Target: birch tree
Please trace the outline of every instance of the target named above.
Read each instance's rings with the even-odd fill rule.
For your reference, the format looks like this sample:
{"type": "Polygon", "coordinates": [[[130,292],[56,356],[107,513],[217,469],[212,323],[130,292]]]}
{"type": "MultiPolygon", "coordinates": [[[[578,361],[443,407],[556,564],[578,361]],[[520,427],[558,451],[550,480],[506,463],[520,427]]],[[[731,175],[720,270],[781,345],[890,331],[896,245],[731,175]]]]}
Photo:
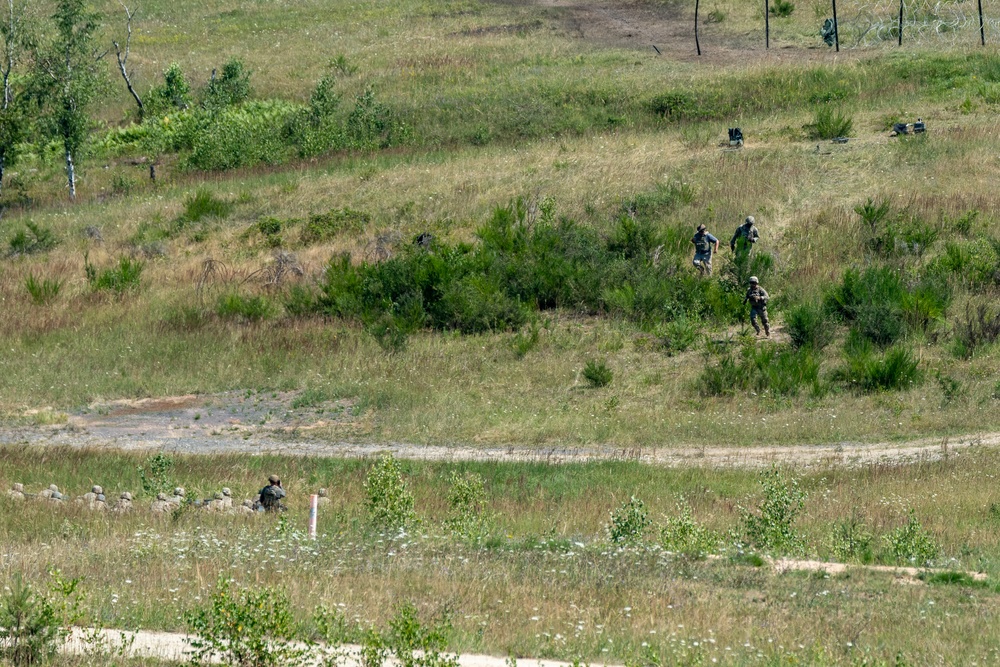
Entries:
{"type": "Polygon", "coordinates": [[[62,145],[65,157],[67,180],[70,199],[76,200],[76,160],[92,123],[87,109],[100,91],[104,79],[100,65],[105,53],[98,52],[96,34],[100,26],[98,15],[89,8],[85,0],[56,0],[56,10],[52,17],[55,28],[55,38],[40,59],[47,109],[47,119],[50,132],[62,145]]]}

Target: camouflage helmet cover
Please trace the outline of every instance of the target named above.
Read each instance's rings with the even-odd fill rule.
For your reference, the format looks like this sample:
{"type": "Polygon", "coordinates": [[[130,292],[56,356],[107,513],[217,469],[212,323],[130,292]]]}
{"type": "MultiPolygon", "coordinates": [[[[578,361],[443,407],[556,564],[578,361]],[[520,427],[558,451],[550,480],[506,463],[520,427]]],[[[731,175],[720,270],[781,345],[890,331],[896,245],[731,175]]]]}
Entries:
{"type": "Polygon", "coordinates": [[[749,279],[749,283],[754,284],[758,284],[759,282],[758,277],[752,275],[749,279]]]}
{"type": "Polygon", "coordinates": [[[755,218],[752,216],[747,216],[745,219],[744,224],[748,225],[752,225],[755,224],[755,218]]]}

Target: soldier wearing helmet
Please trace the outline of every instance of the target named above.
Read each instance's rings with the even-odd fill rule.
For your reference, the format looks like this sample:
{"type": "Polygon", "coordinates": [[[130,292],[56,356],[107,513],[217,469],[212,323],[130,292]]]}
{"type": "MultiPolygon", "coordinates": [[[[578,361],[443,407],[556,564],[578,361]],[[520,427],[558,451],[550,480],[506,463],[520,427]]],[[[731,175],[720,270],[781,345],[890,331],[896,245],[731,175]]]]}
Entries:
{"type": "Polygon", "coordinates": [[[755,224],[755,218],[752,216],[747,216],[743,224],[736,229],[729,244],[732,251],[742,254],[749,254],[753,246],[759,239],[759,234],[755,224]]]}
{"type": "Polygon", "coordinates": [[[749,278],[749,287],[744,298],[743,303],[745,304],[749,302],[751,307],[750,321],[758,336],[760,333],[760,327],[757,322],[759,317],[764,328],[765,336],[769,337],[769,324],[766,306],[769,299],[769,295],[764,288],[760,286],[758,278],[755,275],[749,278]]]}

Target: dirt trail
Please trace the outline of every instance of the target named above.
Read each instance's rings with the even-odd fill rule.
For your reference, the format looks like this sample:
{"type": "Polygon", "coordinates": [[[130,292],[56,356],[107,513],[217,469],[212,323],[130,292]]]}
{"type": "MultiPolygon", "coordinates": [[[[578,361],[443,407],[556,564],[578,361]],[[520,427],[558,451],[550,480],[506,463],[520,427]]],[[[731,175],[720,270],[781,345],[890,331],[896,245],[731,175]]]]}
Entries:
{"type": "MultiPolygon", "coordinates": [[[[113,654],[123,653],[128,656],[159,659],[179,662],[187,661],[189,655],[188,634],[147,631],[99,630],[76,628],[63,648],[63,652],[74,655],[93,653],[96,649],[113,654]]],[[[508,667],[510,663],[508,658],[471,654],[458,656],[458,667],[508,667]]],[[[361,647],[356,645],[343,645],[338,652],[342,656],[338,663],[342,667],[363,667],[360,655],[361,647]]],[[[527,667],[571,667],[572,663],[549,660],[522,658],[513,663],[527,667]]],[[[596,663],[592,663],[592,667],[619,667],[596,663]]],[[[320,666],[321,660],[317,659],[312,663],[320,666]]],[[[399,664],[389,659],[386,664],[399,664]]],[[[221,661],[212,661],[217,665],[221,661]]]]}
{"type": "Polygon", "coordinates": [[[972,447],[1000,447],[1000,433],[982,433],[946,438],[931,438],[898,443],[859,443],[742,447],[720,445],[632,448],[605,446],[558,447],[544,446],[449,446],[396,443],[367,444],[347,441],[356,422],[350,400],[310,401],[305,394],[282,393],[256,394],[230,392],[216,395],[193,395],[95,404],[77,413],[65,415],[57,425],[0,428],[0,444],[23,444],[140,451],[163,451],[194,454],[229,453],[300,455],[363,458],[391,452],[398,458],[439,461],[490,461],[568,463],[600,461],[632,461],[667,467],[689,466],[758,468],[780,463],[805,467],[830,465],[861,466],[882,463],[892,464],[936,460],[958,455],[972,447]]]}

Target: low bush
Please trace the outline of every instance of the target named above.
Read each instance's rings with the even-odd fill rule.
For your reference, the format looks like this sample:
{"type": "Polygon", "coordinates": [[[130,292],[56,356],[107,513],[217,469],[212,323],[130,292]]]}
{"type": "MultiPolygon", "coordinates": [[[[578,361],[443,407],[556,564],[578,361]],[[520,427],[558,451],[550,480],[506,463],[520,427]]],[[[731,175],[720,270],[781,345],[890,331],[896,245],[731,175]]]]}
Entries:
{"type": "Polygon", "coordinates": [[[41,663],[55,652],[66,636],[60,616],[54,604],[43,594],[38,592],[22,579],[20,573],[15,573],[8,587],[0,596],[0,657],[15,667],[26,667],[41,663]]]}
{"type": "Polygon", "coordinates": [[[144,494],[150,497],[154,497],[159,493],[167,493],[178,485],[172,474],[176,463],[171,455],[159,452],[150,457],[145,466],[138,467],[137,471],[144,494]]]}
{"type": "Polygon", "coordinates": [[[25,280],[25,287],[35,305],[44,305],[49,303],[55,299],[60,292],[63,285],[63,281],[52,279],[37,279],[32,272],[25,280]]]}
{"type": "Polygon", "coordinates": [[[850,518],[836,523],[832,531],[830,543],[832,553],[839,562],[859,562],[867,564],[875,561],[875,536],[863,521],[853,512],[850,518]]]}
{"type": "Polygon", "coordinates": [[[124,255],[119,260],[116,266],[99,270],[85,257],[85,272],[88,283],[94,291],[113,291],[120,295],[128,291],[138,289],[141,285],[141,277],[146,263],[124,255]]]}
{"type": "Polygon", "coordinates": [[[759,479],[764,496],[754,509],[741,507],[741,523],[739,535],[743,542],[763,551],[779,553],[791,553],[801,551],[804,544],[802,538],[794,529],[794,523],[804,506],[806,495],[799,487],[797,480],[788,478],[776,466],[761,474],[759,479]]]}
{"type": "Polygon", "coordinates": [[[34,254],[48,251],[56,247],[58,242],[52,231],[29,220],[25,222],[25,228],[17,231],[9,242],[9,253],[13,256],[34,254]]]}
{"type": "Polygon", "coordinates": [[[893,562],[899,564],[913,565],[919,567],[930,566],[938,556],[940,549],[934,539],[923,527],[915,515],[914,511],[910,510],[906,524],[900,526],[885,537],[886,548],[888,555],[893,562]]]}
{"type": "MultiPolygon", "coordinates": [[[[777,17],[782,18],[788,17],[792,15],[795,9],[795,4],[787,0],[772,0],[769,10],[771,14],[777,17]]],[[[840,137],[844,135],[836,135],[840,137]]]]}
{"type": "Polygon", "coordinates": [[[604,387],[610,384],[613,378],[613,373],[604,360],[588,360],[583,369],[583,376],[591,387],[596,388],[604,387]]]}
{"type": "Polygon", "coordinates": [[[872,346],[863,340],[849,340],[845,348],[845,364],[834,372],[833,377],[848,386],[864,393],[870,393],[880,391],[905,390],[917,385],[922,379],[922,374],[919,368],[919,361],[908,347],[897,346],[880,353],[874,350],[872,346]]]}
{"type": "Polygon", "coordinates": [[[243,105],[225,108],[204,120],[194,135],[191,152],[186,161],[187,166],[204,171],[219,171],[246,167],[262,164],[280,164],[288,159],[290,148],[275,127],[281,127],[298,108],[294,105],[283,102],[251,102],[243,105]]]}
{"type": "Polygon", "coordinates": [[[690,505],[682,500],[677,505],[678,516],[666,518],[660,530],[660,545],[664,550],[680,554],[686,557],[698,559],[704,558],[715,550],[718,544],[718,536],[711,531],[695,522],[690,505]]]}
{"type": "MultiPolygon", "coordinates": [[[[651,329],[669,322],[708,320],[728,323],[738,317],[742,290],[717,280],[703,281],[685,266],[686,259],[666,253],[654,262],[652,244],[660,240],[645,227],[624,216],[607,237],[590,227],[546,214],[539,221],[525,200],[495,210],[491,218],[477,231],[478,243],[452,245],[439,242],[405,244],[395,255],[382,261],[354,263],[349,255],[334,256],[327,267],[316,303],[317,312],[359,320],[390,350],[405,343],[406,335],[423,327],[458,330],[468,333],[519,329],[533,310],[561,308],[590,314],[607,313],[631,320],[651,329]]],[[[345,219],[358,220],[360,216],[342,211],[330,216],[326,230],[342,227],[345,219]]],[[[692,332],[679,323],[676,333],[680,349],[690,343],[692,332]]]]}
{"type": "Polygon", "coordinates": [[[191,647],[191,665],[207,665],[219,662],[236,667],[282,667],[309,664],[309,648],[293,643],[298,634],[287,596],[280,591],[266,587],[238,590],[227,580],[221,578],[212,594],[209,607],[188,612],[185,616],[185,621],[193,637],[187,640],[191,647]]]}
{"type": "Polygon", "coordinates": [[[448,654],[448,635],[451,625],[446,615],[429,622],[421,622],[416,607],[411,603],[403,603],[389,622],[388,632],[381,643],[390,651],[399,667],[459,667],[458,656],[454,654],[448,654]]]}
{"type": "Polygon", "coordinates": [[[221,219],[229,216],[233,209],[232,203],[217,197],[209,190],[205,188],[199,188],[195,194],[185,199],[184,206],[184,212],[181,217],[186,222],[200,222],[202,219],[212,217],[221,219]]]}
{"type": "Polygon", "coordinates": [[[179,64],[173,61],[163,73],[163,83],[151,89],[144,99],[144,116],[151,118],[161,118],[170,113],[188,108],[192,102],[190,87],[179,64]]]}
{"type": "Polygon", "coordinates": [[[751,391],[761,395],[795,396],[808,386],[815,394],[823,391],[819,375],[820,363],[810,348],[795,349],[772,345],[758,346],[751,341],[743,345],[738,355],[730,351],[717,352],[715,364],[706,363],[697,381],[698,391],[704,396],[722,396],[751,391]]]}
{"type": "Polygon", "coordinates": [[[818,351],[827,346],[834,338],[833,324],[830,320],[825,309],[821,305],[812,303],[803,303],[791,308],[785,312],[785,327],[795,348],[807,348],[818,351]]]}
{"type": "Polygon", "coordinates": [[[300,239],[303,244],[307,245],[331,239],[341,232],[360,233],[371,223],[371,215],[365,212],[349,208],[341,208],[322,213],[310,215],[303,227],[300,239]]]}
{"type": "Polygon", "coordinates": [[[681,315],[677,319],[655,327],[653,331],[660,349],[669,356],[686,351],[696,343],[702,334],[702,322],[698,318],[681,315]]]}
{"type": "Polygon", "coordinates": [[[1000,338],[1000,310],[994,311],[985,303],[978,304],[974,310],[971,303],[967,302],[964,317],[955,322],[952,350],[957,356],[968,359],[981,347],[992,344],[1000,338]]]}
{"type": "Polygon", "coordinates": [[[951,290],[947,283],[929,272],[910,285],[905,283],[897,270],[886,266],[874,266],[861,271],[849,268],[843,275],[840,283],[827,293],[824,304],[827,310],[850,325],[855,334],[881,347],[893,345],[911,331],[928,330],[932,324],[940,320],[952,298],[951,290]]]}
{"type": "Polygon", "coordinates": [[[370,470],[364,483],[366,506],[372,526],[377,529],[396,530],[403,529],[416,521],[413,496],[405,484],[398,462],[392,455],[384,455],[375,462],[370,470]]]}
{"type": "Polygon", "coordinates": [[[644,503],[635,497],[631,498],[613,511],[607,528],[609,539],[616,544],[634,544],[642,541],[646,531],[652,524],[644,503]]]}
{"type": "Polygon", "coordinates": [[[215,311],[220,318],[227,319],[238,319],[250,322],[258,322],[271,317],[275,315],[275,309],[265,297],[259,295],[249,296],[234,292],[219,295],[215,311]]]}
{"type": "Polygon", "coordinates": [[[220,75],[216,77],[213,69],[213,78],[205,89],[202,99],[202,105],[210,109],[215,109],[240,104],[249,99],[252,93],[252,89],[250,81],[251,72],[239,58],[232,57],[224,64],[220,75]]]}
{"type": "Polygon", "coordinates": [[[815,112],[812,123],[806,126],[807,132],[810,139],[827,140],[851,135],[853,131],[853,118],[845,114],[829,105],[824,104],[818,107],[815,112]]]}
{"type": "Polygon", "coordinates": [[[479,474],[468,472],[463,475],[453,472],[451,476],[451,485],[447,498],[450,511],[450,515],[445,522],[446,527],[456,534],[467,539],[477,540],[486,537],[490,532],[495,522],[495,516],[488,511],[487,498],[483,477],[479,474]]]}

